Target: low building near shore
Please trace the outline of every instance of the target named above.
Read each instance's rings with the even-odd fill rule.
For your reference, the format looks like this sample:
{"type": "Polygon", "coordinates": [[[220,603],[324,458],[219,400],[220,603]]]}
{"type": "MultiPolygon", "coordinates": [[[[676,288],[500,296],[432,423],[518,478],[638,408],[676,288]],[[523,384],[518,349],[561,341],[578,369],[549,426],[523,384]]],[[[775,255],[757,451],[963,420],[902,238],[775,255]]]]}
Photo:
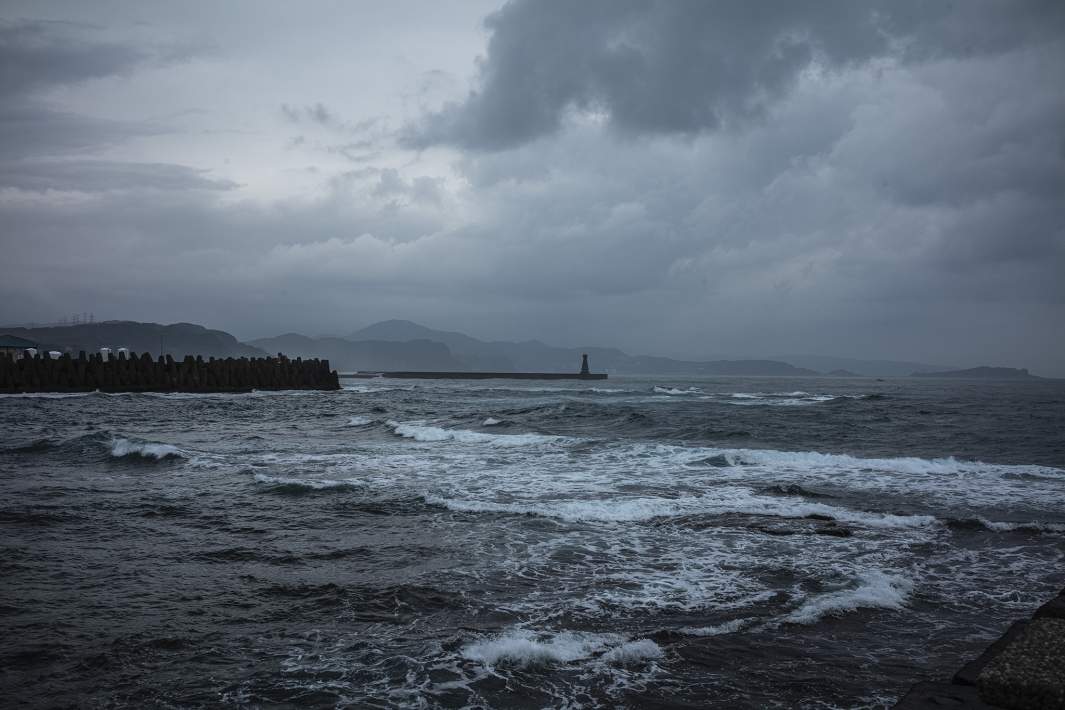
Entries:
{"type": "Polygon", "coordinates": [[[25,356],[26,349],[32,349],[36,350],[38,344],[32,341],[12,335],[4,334],[0,334],[0,356],[7,357],[14,360],[18,360],[25,356]]]}

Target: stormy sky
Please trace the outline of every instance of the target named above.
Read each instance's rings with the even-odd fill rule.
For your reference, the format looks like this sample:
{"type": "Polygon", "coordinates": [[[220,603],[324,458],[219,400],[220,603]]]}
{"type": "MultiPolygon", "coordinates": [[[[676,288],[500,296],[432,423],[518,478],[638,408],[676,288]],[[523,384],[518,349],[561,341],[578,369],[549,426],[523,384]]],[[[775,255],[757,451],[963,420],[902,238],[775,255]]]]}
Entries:
{"type": "Polygon", "coordinates": [[[1065,376],[1065,2],[860,0],[489,2],[22,2],[3,0],[0,11],[0,323],[46,322],[89,310],[98,318],[198,322],[248,339],[286,332],[344,334],[379,319],[405,318],[486,338],[539,339],[559,345],[615,345],[633,352],[689,357],[766,356],[799,353],[916,360],[960,366],[1026,366],[1041,374],[1065,376]]]}

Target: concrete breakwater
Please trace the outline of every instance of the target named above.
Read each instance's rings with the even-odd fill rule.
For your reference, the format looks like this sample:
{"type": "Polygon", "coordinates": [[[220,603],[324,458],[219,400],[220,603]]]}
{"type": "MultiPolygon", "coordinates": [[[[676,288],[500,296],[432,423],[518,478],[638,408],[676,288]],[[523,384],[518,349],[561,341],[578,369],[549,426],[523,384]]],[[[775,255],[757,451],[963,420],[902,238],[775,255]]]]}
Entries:
{"type": "Polygon", "coordinates": [[[462,371],[444,372],[422,371],[393,371],[391,372],[344,373],[340,377],[352,379],[391,378],[400,379],[459,379],[470,380],[493,379],[538,380],[606,380],[609,375],[596,373],[544,373],[522,372],[478,372],[462,371]]]}
{"type": "Polygon", "coordinates": [[[127,357],[125,353],[106,359],[98,354],[87,356],[83,350],[76,358],[67,354],[55,359],[38,355],[15,360],[0,356],[0,393],[64,392],[232,392],[297,389],[320,390],[336,390],[340,388],[337,372],[330,370],[328,360],[288,358],[280,354],[276,357],[218,359],[187,356],[179,362],[168,355],[154,359],[147,353],[127,357]]]}
{"type": "Polygon", "coordinates": [[[1060,594],[1038,608],[1030,619],[1017,621],[981,655],[958,670],[950,681],[916,683],[895,706],[895,710],[932,710],[938,708],[969,708],[973,710],[1065,710],[1065,588],[1060,594]]]}

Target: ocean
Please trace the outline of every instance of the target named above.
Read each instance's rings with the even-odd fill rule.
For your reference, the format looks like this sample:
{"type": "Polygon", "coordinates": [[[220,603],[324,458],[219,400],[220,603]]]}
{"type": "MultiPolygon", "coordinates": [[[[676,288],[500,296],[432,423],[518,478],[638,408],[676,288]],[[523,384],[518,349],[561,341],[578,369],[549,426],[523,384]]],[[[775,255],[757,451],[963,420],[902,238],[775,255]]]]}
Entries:
{"type": "Polygon", "coordinates": [[[917,680],[946,677],[1065,584],[1065,381],[980,382],[913,379],[616,378],[603,382],[345,380],[342,392],[255,392],[247,394],[11,395],[0,400],[0,706],[169,707],[655,708],[888,707],[917,680]]]}

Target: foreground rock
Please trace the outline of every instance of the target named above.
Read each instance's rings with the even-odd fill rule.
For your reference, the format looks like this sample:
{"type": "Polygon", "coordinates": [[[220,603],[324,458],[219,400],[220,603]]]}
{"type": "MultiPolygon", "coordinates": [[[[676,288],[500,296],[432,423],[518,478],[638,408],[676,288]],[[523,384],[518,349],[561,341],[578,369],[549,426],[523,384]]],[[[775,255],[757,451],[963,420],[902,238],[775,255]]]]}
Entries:
{"type": "Polygon", "coordinates": [[[1041,606],[1030,620],[1016,622],[978,658],[967,664],[955,674],[951,682],[923,682],[915,684],[894,708],[904,710],[915,710],[937,708],[1002,708],[1008,710],[1065,710],[1065,589],[1058,596],[1041,606]]]}

